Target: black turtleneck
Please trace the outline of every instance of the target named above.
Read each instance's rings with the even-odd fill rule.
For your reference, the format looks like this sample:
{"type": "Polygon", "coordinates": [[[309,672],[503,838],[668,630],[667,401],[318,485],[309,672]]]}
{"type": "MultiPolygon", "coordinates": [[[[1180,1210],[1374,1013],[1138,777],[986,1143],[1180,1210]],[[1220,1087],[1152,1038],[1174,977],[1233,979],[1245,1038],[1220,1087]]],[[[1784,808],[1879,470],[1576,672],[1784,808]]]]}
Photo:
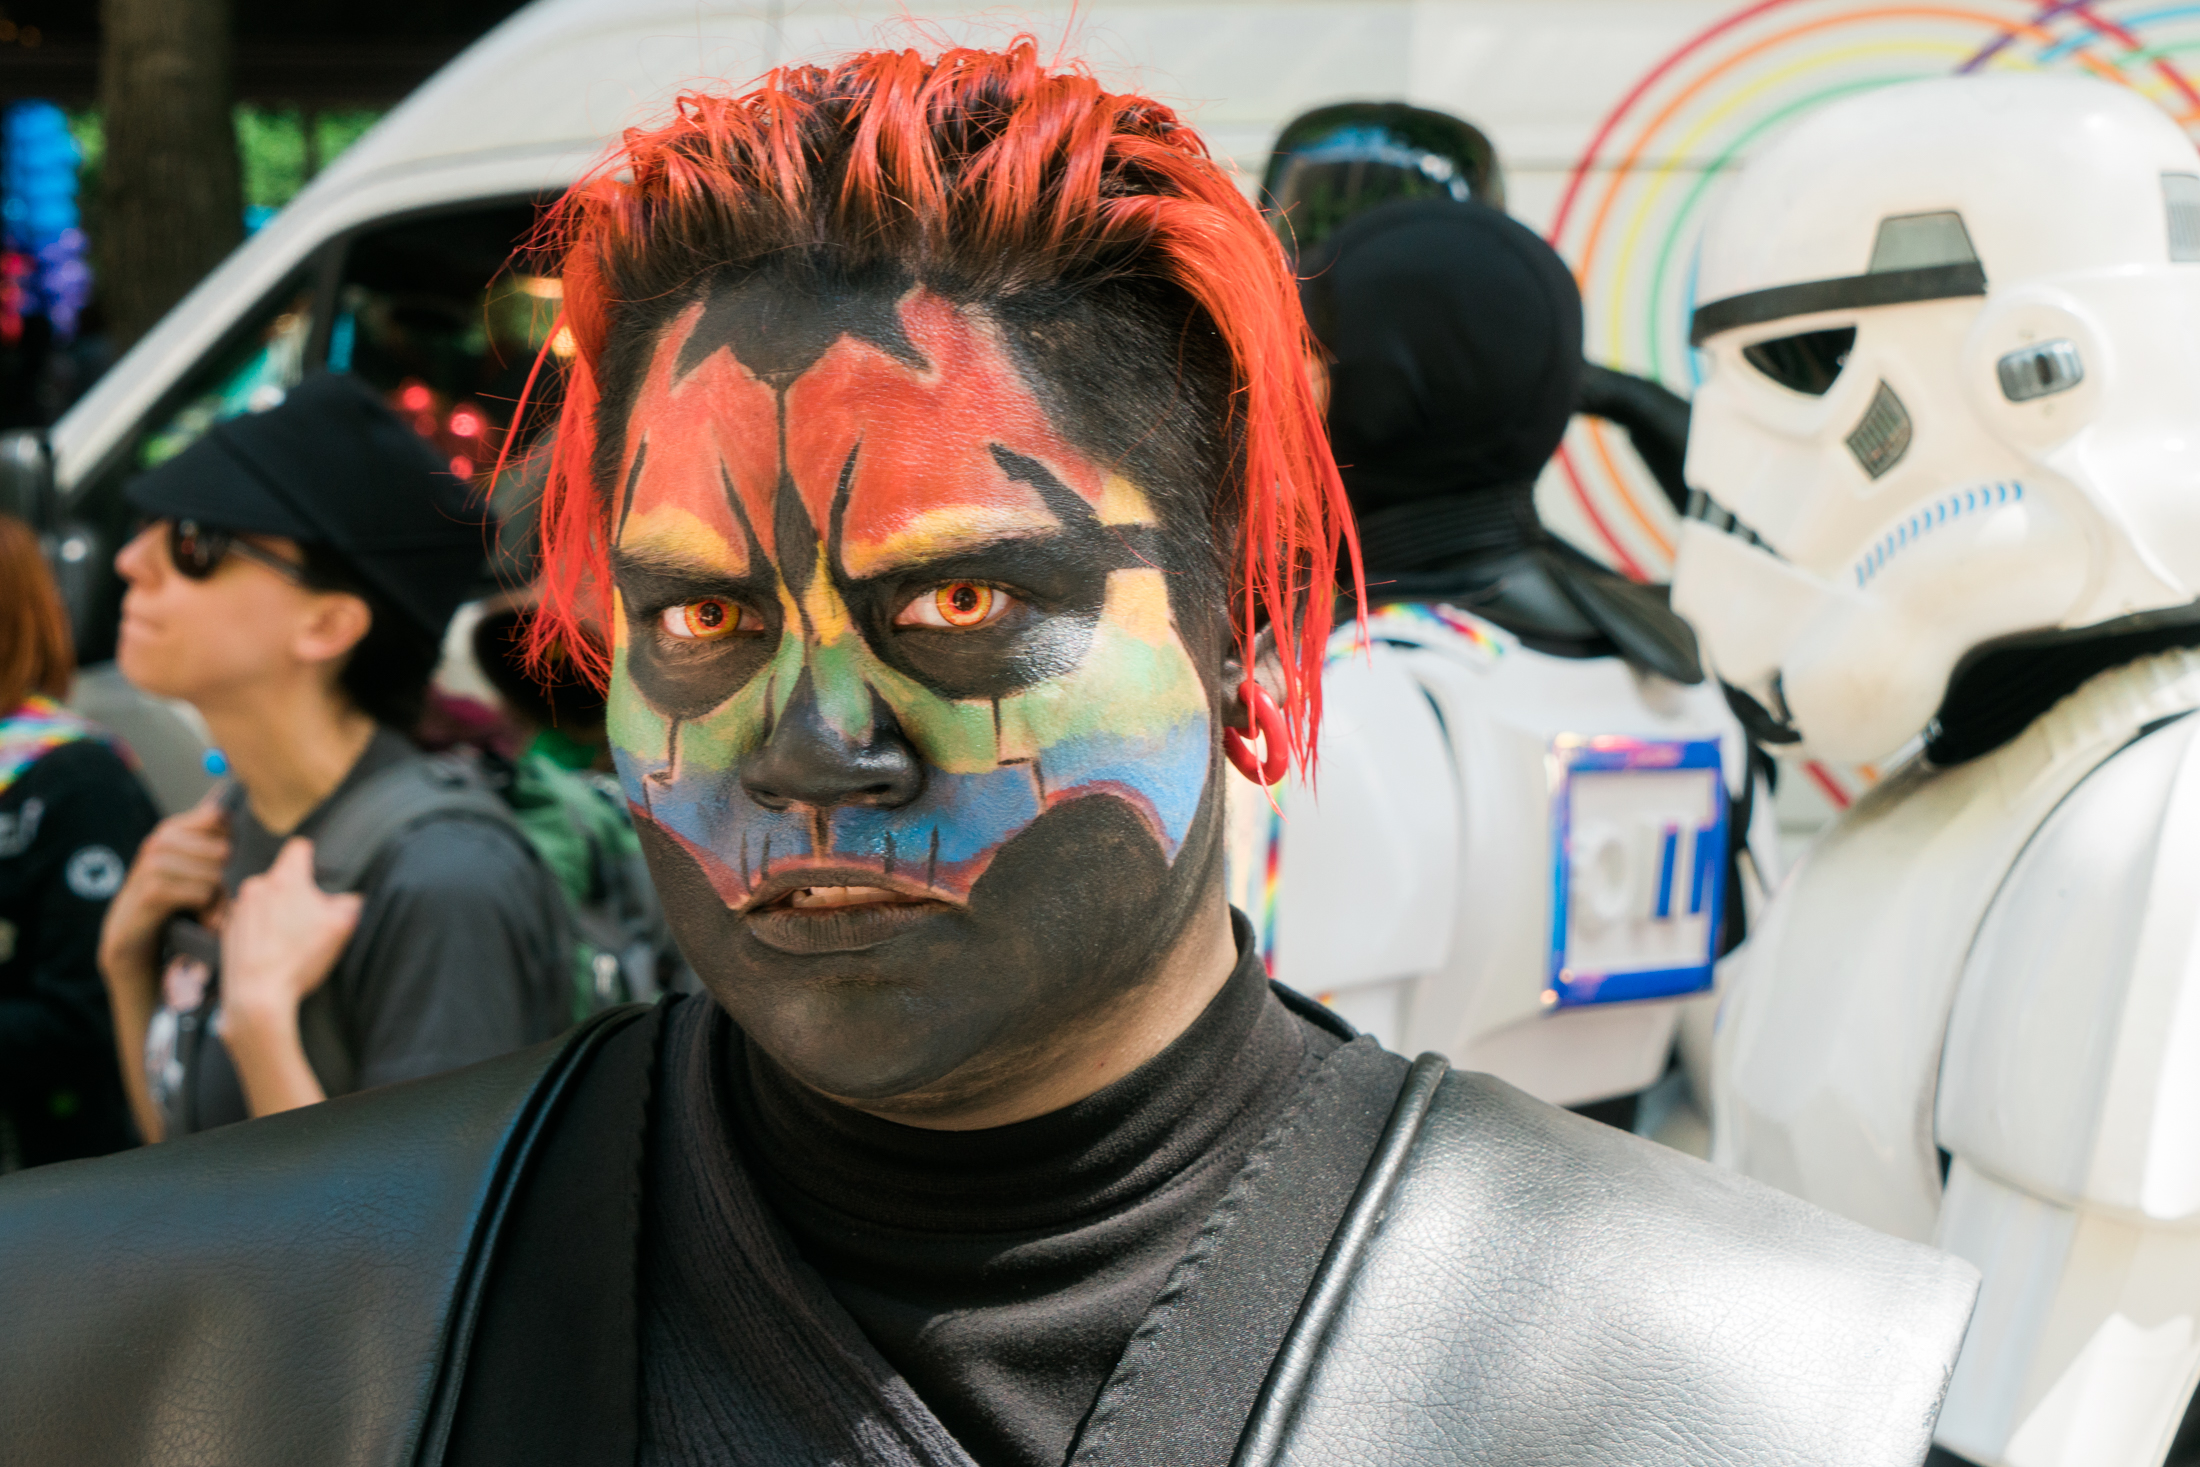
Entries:
{"type": "MultiPolygon", "coordinates": [[[[1289,1012],[1274,994],[1241,923],[1239,967],[1197,1020],[1161,1055],[1101,1092],[1046,1116],[984,1131],[940,1132],[891,1123],[828,1100],[794,1081],[708,1002],[686,1002],[670,1017],[666,1053],[701,1052],[683,1036],[702,1024],[719,1028],[718,1062],[706,1071],[667,1070],[661,1114],[702,1108],[725,1128],[672,1125],[664,1135],[730,1134],[741,1157],[690,1157],[690,1164],[743,1167],[768,1209],[870,1342],[982,1467],[1059,1467],[1133,1333],[1250,1152],[1341,1038],[1289,1012]]],[[[680,1237],[677,1218],[651,1221],[648,1249],[660,1256],[691,1253],[706,1240],[680,1237]]],[[[663,1331],[647,1331],[645,1354],[682,1348],[663,1331]]]]}

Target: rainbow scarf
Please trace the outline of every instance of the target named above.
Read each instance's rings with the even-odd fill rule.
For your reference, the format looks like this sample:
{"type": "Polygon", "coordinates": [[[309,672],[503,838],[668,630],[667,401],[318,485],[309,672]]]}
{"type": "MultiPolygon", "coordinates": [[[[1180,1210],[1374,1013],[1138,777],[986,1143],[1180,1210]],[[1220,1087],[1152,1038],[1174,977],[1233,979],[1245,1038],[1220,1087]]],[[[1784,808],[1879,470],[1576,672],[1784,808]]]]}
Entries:
{"type": "Polygon", "coordinates": [[[101,736],[93,725],[44,695],[32,695],[0,722],[0,793],[4,793],[26,769],[57,747],[83,739],[101,736]]]}
{"type": "Polygon", "coordinates": [[[1334,662],[1358,652],[1370,642],[1390,640],[1416,645],[1434,645],[1467,652],[1475,661],[1494,662],[1505,654],[1506,644],[1490,624],[1462,609],[1447,604],[1430,602],[1398,602],[1385,604],[1366,613],[1364,639],[1357,622],[1348,622],[1337,630],[1328,649],[1328,660],[1334,662]]]}

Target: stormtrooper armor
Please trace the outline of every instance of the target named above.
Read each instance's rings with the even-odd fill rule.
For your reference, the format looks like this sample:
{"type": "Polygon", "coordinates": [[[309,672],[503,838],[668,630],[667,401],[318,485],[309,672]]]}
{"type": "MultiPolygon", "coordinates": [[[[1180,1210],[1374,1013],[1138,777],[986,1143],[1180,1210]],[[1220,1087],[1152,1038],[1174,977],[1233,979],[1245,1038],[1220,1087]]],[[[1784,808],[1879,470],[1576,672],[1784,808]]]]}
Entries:
{"type": "Polygon", "coordinates": [[[1687,406],[1646,383],[1584,368],[1579,290],[1571,271],[1542,238],[1495,208],[1497,169],[1482,135],[1460,120],[1392,104],[1355,104],[1312,113],[1286,128],[1266,181],[1297,251],[1306,317],[1322,349],[1331,438],[1356,519],[1369,611],[1330,644],[1318,785],[1233,789],[1232,872],[1237,903],[1254,918],[1273,974],[1332,1005],[1396,1051],[1435,1050],[1558,1104],[1600,1105],[1601,1119],[1654,1125],[1668,1091],[1642,1115],[1631,1099],[1664,1074],[1683,1008],[1711,987],[1714,959],[1744,922],[1739,830],[1770,803],[1752,799],[1748,746],[1662,591],[1623,578],[1552,535],[1535,511],[1535,484],[1577,411],[1617,416],[1652,472],[1678,490],[1687,406]]]}
{"type": "Polygon", "coordinates": [[[1462,1068],[1490,1072],[1554,1104],[1577,1105],[1642,1092],[1664,1073],[1684,1010],[1708,991],[1731,904],[1756,900],[1757,868],[1735,857],[1731,821],[1753,826],[1752,849],[1772,850],[1769,802],[1752,798],[1746,742],[1711,682],[1683,685],[1614,657],[1572,658],[1536,652],[1507,630],[1449,604],[1412,602],[1383,606],[1334,635],[1324,686],[1325,709],[1317,784],[1292,779],[1267,797],[1242,781],[1232,782],[1231,870],[1234,902],[1253,917],[1274,977],[1318,997],[1397,1052],[1442,1051],[1462,1068]]]}
{"type": "Polygon", "coordinates": [[[1984,1270],[1985,1286],[1937,1431],[1944,1449],[1994,1467],[2151,1467],[2192,1450],[2186,1411],[2200,1367],[2200,719],[2200,413],[2200,156],[2169,119],[2135,94],[2089,79],[2021,75],[1911,83],[1825,107],[1751,161],[1728,192],[1703,241],[1693,333],[1710,367],[1696,403],[1686,471],[1697,492],[1681,541],[1674,596],[1753,731],[1779,750],[1897,766],[1833,826],[1792,875],[1733,964],[1716,1044],[1713,1158],[1866,1223],[1951,1250],[1984,1270]]]}

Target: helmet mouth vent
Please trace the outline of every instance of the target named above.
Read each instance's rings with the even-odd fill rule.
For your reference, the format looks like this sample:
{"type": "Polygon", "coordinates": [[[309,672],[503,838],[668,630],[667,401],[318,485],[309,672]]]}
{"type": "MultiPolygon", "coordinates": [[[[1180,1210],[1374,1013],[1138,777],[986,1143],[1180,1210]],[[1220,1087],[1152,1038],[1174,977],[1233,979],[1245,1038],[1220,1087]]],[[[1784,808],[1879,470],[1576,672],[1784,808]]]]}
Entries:
{"type": "Polygon", "coordinates": [[[1761,550],[1777,559],[1785,559],[1767,540],[1700,489],[1691,489],[1684,513],[1685,518],[1695,520],[1761,550]]]}
{"type": "Polygon", "coordinates": [[[2167,222],[2168,259],[2173,263],[2200,262],[2200,176],[2178,173],[2164,173],[2161,178],[2167,222]]]}
{"type": "Polygon", "coordinates": [[[1893,469],[1907,453],[1913,438],[1912,421],[1901,399],[1885,381],[1881,380],[1862,418],[1845,439],[1846,444],[1869,479],[1877,480],[1893,469]]]}

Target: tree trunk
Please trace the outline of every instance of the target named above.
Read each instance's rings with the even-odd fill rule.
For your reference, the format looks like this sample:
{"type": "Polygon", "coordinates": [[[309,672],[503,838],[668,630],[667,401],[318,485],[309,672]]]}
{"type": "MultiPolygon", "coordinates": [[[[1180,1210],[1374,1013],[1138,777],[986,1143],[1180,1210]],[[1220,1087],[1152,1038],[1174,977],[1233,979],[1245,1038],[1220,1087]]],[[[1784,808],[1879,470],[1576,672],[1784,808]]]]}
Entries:
{"type": "Polygon", "coordinates": [[[98,265],[101,291],[115,348],[125,349],[147,331],[243,238],[240,168],[232,112],[230,0],[101,0],[103,39],[100,84],[105,147],[98,265]]]}

